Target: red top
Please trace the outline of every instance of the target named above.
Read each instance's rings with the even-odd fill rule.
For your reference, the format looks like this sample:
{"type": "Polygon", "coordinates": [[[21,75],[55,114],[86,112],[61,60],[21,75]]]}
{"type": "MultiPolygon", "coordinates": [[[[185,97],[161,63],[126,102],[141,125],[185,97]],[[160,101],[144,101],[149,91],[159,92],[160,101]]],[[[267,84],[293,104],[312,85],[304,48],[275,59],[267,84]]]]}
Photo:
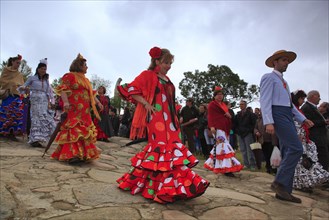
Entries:
{"type": "Polygon", "coordinates": [[[228,110],[227,106],[223,103],[219,104],[217,101],[213,101],[209,103],[208,108],[208,126],[209,128],[213,127],[217,129],[223,130],[226,134],[229,134],[231,127],[231,119],[225,116],[225,113],[229,111],[228,110]]]}

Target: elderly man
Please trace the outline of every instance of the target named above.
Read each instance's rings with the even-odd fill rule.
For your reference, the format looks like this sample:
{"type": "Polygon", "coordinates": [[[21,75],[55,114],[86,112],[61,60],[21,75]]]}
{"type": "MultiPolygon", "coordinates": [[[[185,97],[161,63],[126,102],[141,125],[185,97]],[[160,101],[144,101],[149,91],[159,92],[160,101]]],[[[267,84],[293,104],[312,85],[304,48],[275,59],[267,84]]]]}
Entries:
{"type": "Polygon", "coordinates": [[[302,200],[292,195],[292,187],[295,168],[303,152],[303,147],[298,137],[294,123],[293,118],[300,123],[305,123],[309,128],[314,124],[301,113],[300,113],[292,103],[289,88],[287,83],[283,78],[283,74],[286,70],[289,64],[294,61],[297,55],[293,52],[284,50],[281,50],[276,52],[266,60],[265,64],[269,67],[274,69],[273,71],[262,76],[260,84],[260,104],[262,111],[263,122],[266,132],[270,134],[276,133],[280,143],[280,149],[282,157],[281,163],[274,181],[271,185],[271,189],[276,193],[275,197],[278,199],[297,203],[301,203],[302,200]]]}
{"type": "Polygon", "coordinates": [[[310,131],[309,138],[316,144],[317,148],[319,162],[323,167],[324,169],[328,171],[329,163],[328,140],[326,134],[327,136],[327,129],[326,127],[329,123],[329,121],[325,119],[318,109],[317,106],[319,103],[320,99],[320,95],[318,91],[314,90],[313,90],[308,93],[307,98],[307,102],[303,105],[301,109],[305,116],[314,123],[314,127],[310,128],[309,131],[310,131]]]}

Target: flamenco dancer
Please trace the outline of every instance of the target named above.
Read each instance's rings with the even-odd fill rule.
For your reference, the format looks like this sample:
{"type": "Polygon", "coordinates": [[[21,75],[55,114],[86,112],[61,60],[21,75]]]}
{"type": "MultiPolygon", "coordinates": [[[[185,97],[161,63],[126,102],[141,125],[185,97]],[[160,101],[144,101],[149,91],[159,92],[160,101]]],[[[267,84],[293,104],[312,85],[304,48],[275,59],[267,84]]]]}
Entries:
{"type": "Polygon", "coordinates": [[[145,137],[147,131],[148,143],[141,152],[137,153],[131,160],[132,169],[117,180],[120,189],[128,190],[133,194],[141,193],[143,197],[154,200],[159,203],[166,203],[194,198],[203,194],[209,185],[209,182],[201,177],[190,169],[199,162],[181,141],[181,134],[178,120],[175,108],[175,87],[168,77],[167,74],[171,67],[174,57],[168,49],[154,47],[150,50],[151,62],[149,68],[136,77],[133,82],[123,85],[117,87],[121,96],[127,100],[137,104],[131,128],[130,139],[136,139],[145,137]]]}
{"type": "Polygon", "coordinates": [[[204,167],[216,173],[221,173],[225,175],[230,177],[234,177],[234,172],[239,172],[243,167],[239,161],[235,158],[235,152],[229,142],[229,137],[231,126],[231,115],[226,105],[223,101],[224,97],[223,91],[221,87],[216,86],[213,96],[213,101],[209,103],[208,108],[208,126],[215,138],[215,144],[212,150],[211,150],[209,158],[205,161],[204,167]]]}

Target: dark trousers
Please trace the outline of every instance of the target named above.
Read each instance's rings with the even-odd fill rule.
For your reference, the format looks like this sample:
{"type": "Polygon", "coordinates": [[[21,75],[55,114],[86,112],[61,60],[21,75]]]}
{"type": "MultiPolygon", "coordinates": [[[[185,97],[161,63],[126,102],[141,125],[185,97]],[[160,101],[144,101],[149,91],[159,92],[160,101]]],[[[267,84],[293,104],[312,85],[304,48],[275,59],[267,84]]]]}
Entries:
{"type": "Polygon", "coordinates": [[[276,133],[280,143],[280,148],[282,160],[276,175],[275,181],[282,184],[287,192],[290,193],[292,192],[292,188],[295,169],[298,162],[303,153],[303,147],[298,137],[295,125],[294,124],[292,111],[290,107],[278,106],[272,106],[272,111],[274,123],[275,133],[276,133]]]}
{"type": "Polygon", "coordinates": [[[200,141],[201,142],[202,152],[205,158],[208,158],[209,157],[211,148],[210,149],[206,142],[205,138],[201,138],[200,141]]]}
{"type": "Polygon", "coordinates": [[[184,127],[184,133],[186,137],[187,143],[188,141],[188,148],[189,150],[192,154],[195,153],[196,149],[195,150],[194,137],[193,139],[194,133],[194,128],[192,127],[184,127]]]}
{"type": "Polygon", "coordinates": [[[264,142],[262,145],[262,149],[264,157],[266,164],[265,166],[268,173],[270,173],[272,170],[271,163],[270,165],[270,160],[274,146],[273,147],[272,142],[264,142]]]}

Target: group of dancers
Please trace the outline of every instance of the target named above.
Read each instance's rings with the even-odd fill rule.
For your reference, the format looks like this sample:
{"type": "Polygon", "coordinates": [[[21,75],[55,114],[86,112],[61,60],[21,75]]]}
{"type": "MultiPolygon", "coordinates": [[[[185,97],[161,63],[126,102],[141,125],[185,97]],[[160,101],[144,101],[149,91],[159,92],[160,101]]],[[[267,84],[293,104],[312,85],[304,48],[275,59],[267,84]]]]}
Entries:
{"type": "MultiPolygon", "coordinates": [[[[190,169],[198,164],[198,160],[182,142],[180,127],[176,109],[175,88],[167,74],[171,67],[174,57],[168,49],[153,47],[149,52],[151,62],[147,70],[141,72],[132,82],[118,86],[117,90],[122,98],[135,104],[136,106],[133,119],[131,123],[130,138],[134,140],[147,137],[148,141],[147,145],[131,159],[132,169],[117,180],[120,189],[129,191],[133,194],[141,193],[145,198],[151,199],[159,203],[165,203],[194,198],[203,194],[210,183],[190,169]]],[[[61,98],[66,116],[61,122],[55,141],[58,145],[52,154],[50,158],[71,163],[85,162],[99,158],[100,152],[95,144],[98,138],[107,138],[99,133],[96,127],[102,125],[93,122],[91,111],[97,120],[102,121],[102,113],[108,114],[108,107],[105,101],[98,96],[85,75],[88,69],[87,60],[79,53],[71,65],[68,72],[62,78],[60,85],[55,88],[53,92],[61,98]]],[[[9,136],[17,134],[22,131],[21,124],[17,119],[23,117],[23,103],[20,94],[30,93],[32,123],[29,141],[30,145],[38,145],[40,141],[47,141],[54,130],[54,119],[49,118],[53,95],[49,85],[48,76],[46,72],[47,64],[44,59],[37,67],[36,74],[28,79],[25,84],[18,70],[21,57],[14,58],[15,64],[11,64],[5,67],[0,79],[2,89],[10,89],[10,95],[3,100],[0,109],[0,134],[9,136]]],[[[231,127],[231,115],[224,101],[225,90],[218,86],[213,90],[213,101],[208,104],[208,126],[213,136],[215,143],[208,158],[204,164],[205,168],[215,173],[220,173],[233,178],[235,173],[243,169],[243,165],[236,159],[234,150],[228,141],[231,127]]],[[[303,143],[312,146],[307,138],[303,143]]],[[[307,181],[311,184],[317,184],[323,180],[314,182],[307,181]]],[[[104,94],[106,88],[102,88],[100,93],[104,94]]],[[[328,179],[327,173],[320,171],[328,179]]],[[[322,167],[317,166],[316,173],[322,167]]],[[[311,158],[316,161],[316,154],[311,158]]],[[[298,172],[305,172],[300,168],[298,172]]],[[[107,128],[109,132],[112,128],[107,128]]]]}

